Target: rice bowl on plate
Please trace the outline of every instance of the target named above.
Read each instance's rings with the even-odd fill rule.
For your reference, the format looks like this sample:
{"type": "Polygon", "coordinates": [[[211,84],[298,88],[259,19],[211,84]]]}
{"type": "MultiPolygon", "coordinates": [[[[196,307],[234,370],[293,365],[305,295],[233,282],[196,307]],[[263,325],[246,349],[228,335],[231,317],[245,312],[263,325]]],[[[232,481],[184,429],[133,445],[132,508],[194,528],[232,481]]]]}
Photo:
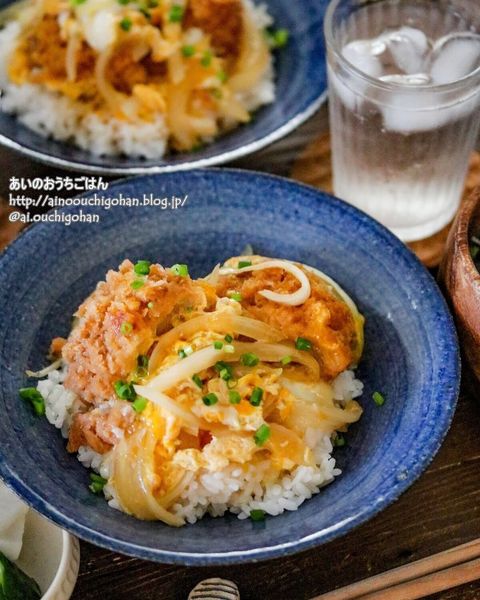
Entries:
{"type": "MultiPolygon", "coordinates": [[[[154,192],[162,196],[189,194],[189,201],[180,211],[158,211],[151,207],[119,207],[107,213],[99,207],[91,209],[103,217],[99,224],[39,224],[27,230],[2,254],[0,274],[0,312],[4,325],[1,329],[0,401],[4,417],[0,422],[0,475],[35,508],[75,534],[98,545],[147,559],[193,565],[254,561],[299,551],[345,534],[390,504],[420,475],[438,449],[452,419],[459,383],[458,349],[451,317],[431,276],[395,237],[360,211],[314,189],[266,175],[228,170],[209,170],[134,179],[113,184],[111,192],[134,196],[154,192]],[[293,494],[282,494],[294,478],[274,490],[284,505],[284,511],[261,522],[236,517],[257,510],[276,512],[276,506],[247,503],[232,515],[228,506],[218,506],[226,515],[214,518],[185,501],[184,527],[172,527],[160,521],[139,519],[109,506],[102,492],[107,483],[93,479],[73,454],[67,453],[60,431],[34,413],[31,403],[18,397],[19,389],[39,383],[26,378],[24,369],[42,370],[53,338],[60,336],[74,342],[71,317],[109,270],[115,273],[127,256],[131,262],[124,275],[129,284],[139,260],[166,265],[187,265],[191,281],[197,285],[218,264],[240,254],[248,242],[254,249],[247,253],[311,266],[332,278],[352,298],[365,320],[365,345],[353,380],[349,370],[356,361],[352,355],[328,366],[330,382],[346,370],[355,394],[363,383],[363,394],[351,401],[357,413],[347,432],[332,426],[321,452],[327,464],[315,486],[342,472],[317,493],[302,481],[293,494]],[[332,431],[339,432],[344,440],[331,449],[332,431]],[[258,199],[268,197],[276,208],[274,213],[258,199]],[[300,504],[297,510],[288,510],[288,496],[300,504]],[[375,402],[376,392],[382,394],[384,402],[375,402]],[[51,250],[62,246],[61,254],[51,250]]],[[[253,462],[267,453],[274,422],[295,430],[287,411],[278,417],[268,413],[271,394],[262,378],[262,393],[238,389],[242,405],[264,421],[241,432],[254,451],[253,462]]],[[[230,372],[209,367],[199,374],[203,390],[193,384],[190,413],[205,422],[204,415],[239,406],[208,386],[230,372]]],[[[214,347],[215,341],[235,345],[256,343],[284,346],[284,340],[263,342],[234,333],[202,329],[202,335],[216,336],[199,352],[225,352],[214,347]]],[[[286,358],[296,350],[303,361],[321,360],[317,349],[296,349],[297,336],[315,343],[312,334],[291,333],[288,337],[291,350],[277,358],[286,358]]],[[[125,372],[115,374],[121,396],[130,395],[129,383],[148,388],[164,369],[148,380],[134,384],[125,372]]],[[[173,367],[189,368],[197,350],[181,347],[187,357],[174,356],[174,344],[168,345],[173,367]]],[[[80,456],[104,479],[98,455],[83,449],[80,456]]],[[[230,365],[238,382],[248,367],[235,356],[230,365]]],[[[284,371],[281,361],[269,362],[255,351],[265,370],[284,371]]],[[[131,411],[134,402],[101,394],[106,403],[118,400],[131,411]]],[[[62,351],[63,377],[75,362],[62,351]]],[[[293,360],[284,367],[286,372],[306,367],[293,360]]],[[[248,297],[248,289],[228,285],[226,293],[238,291],[248,297]]],[[[148,291],[153,267],[140,290],[148,291]]],[[[334,400],[334,409],[346,412],[341,400],[334,400]]],[[[135,420],[147,419],[149,412],[134,413],[135,420]]],[[[283,315],[280,304],[268,319],[283,315]]],[[[225,291],[216,285],[217,298],[225,298],[225,291]]],[[[265,324],[276,329],[287,319],[265,324]]],[[[214,491],[214,477],[204,481],[214,491]]],[[[135,368],[136,349],[128,368],[135,368]]],[[[170,397],[173,388],[157,393],[170,397]]],[[[97,409],[90,403],[85,415],[97,409]]],[[[247,272],[240,276],[247,280],[254,276],[247,272]]],[[[309,468],[303,462],[292,468],[309,468]]],[[[150,399],[147,406],[158,406],[150,399]]]]}

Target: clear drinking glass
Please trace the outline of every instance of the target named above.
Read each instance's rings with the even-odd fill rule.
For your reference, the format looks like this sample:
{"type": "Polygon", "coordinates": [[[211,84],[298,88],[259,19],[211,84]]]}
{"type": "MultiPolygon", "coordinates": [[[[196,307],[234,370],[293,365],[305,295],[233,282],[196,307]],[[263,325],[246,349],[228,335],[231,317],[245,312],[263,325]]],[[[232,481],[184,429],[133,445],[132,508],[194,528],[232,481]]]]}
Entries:
{"type": "Polygon", "coordinates": [[[333,0],[328,9],[325,20],[328,63],[330,120],[335,194],[365,211],[388,227],[404,241],[423,239],[442,229],[454,216],[460,200],[469,158],[477,139],[480,121],[480,0],[333,0]]]}

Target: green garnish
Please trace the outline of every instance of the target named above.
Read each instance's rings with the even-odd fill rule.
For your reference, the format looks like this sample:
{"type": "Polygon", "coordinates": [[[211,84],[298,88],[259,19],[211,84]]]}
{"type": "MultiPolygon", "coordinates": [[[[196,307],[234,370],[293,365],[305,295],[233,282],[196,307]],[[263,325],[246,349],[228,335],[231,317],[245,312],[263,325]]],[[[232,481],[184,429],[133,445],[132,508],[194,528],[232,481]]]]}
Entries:
{"type": "Polygon", "coordinates": [[[212,392],[206,395],[202,398],[203,403],[207,406],[211,406],[217,403],[218,402],[218,398],[216,394],[212,392]]]}
{"type": "Polygon", "coordinates": [[[179,356],[182,360],[193,353],[193,350],[191,346],[185,346],[185,347],[179,350],[178,353],[179,356]]]}
{"type": "Polygon", "coordinates": [[[280,362],[281,362],[282,365],[285,366],[292,362],[292,357],[287,355],[288,356],[283,357],[280,362]]]}
{"type": "Polygon", "coordinates": [[[187,277],[189,275],[188,266],[185,264],[174,264],[176,265],[172,265],[171,270],[173,273],[175,275],[183,277],[187,277]]]}
{"type": "Polygon", "coordinates": [[[145,8],[140,8],[139,11],[142,14],[149,20],[151,19],[151,15],[150,11],[149,11],[145,8]]]}
{"type": "Polygon", "coordinates": [[[71,4],[74,6],[78,6],[86,2],[86,0],[70,0],[71,4]]]}
{"type": "Polygon", "coordinates": [[[89,486],[90,492],[91,490],[94,494],[98,494],[102,492],[105,485],[107,484],[108,480],[95,473],[90,473],[90,478],[91,482],[89,486]]]}
{"type": "Polygon", "coordinates": [[[139,355],[137,358],[137,367],[135,371],[135,376],[139,378],[143,378],[147,376],[148,374],[148,368],[149,360],[148,356],[144,355],[139,355]]]}
{"type": "Polygon", "coordinates": [[[212,56],[213,58],[212,51],[208,50],[204,52],[202,57],[200,61],[201,65],[206,68],[210,66],[212,61],[212,56]]]}
{"type": "Polygon", "coordinates": [[[195,47],[192,45],[186,45],[182,47],[181,51],[183,56],[186,57],[192,57],[195,53],[195,47]]]}
{"type": "Polygon", "coordinates": [[[114,388],[115,392],[120,399],[129,401],[133,402],[137,396],[133,384],[126,382],[122,380],[115,381],[114,388]]]}
{"type": "Polygon", "coordinates": [[[267,39],[268,44],[271,49],[277,49],[285,47],[288,42],[289,38],[289,30],[282,28],[273,31],[269,30],[264,31],[267,39]]]}
{"type": "Polygon", "coordinates": [[[136,290],[142,288],[145,283],[145,281],[140,279],[135,279],[137,280],[132,281],[130,285],[133,290],[136,290]]]}
{"type": "Polygon", "coordinates": [[[35,413],[39,416],[43,416],[45,413],[45,402],[43,397],[38,390],[34,387],[29,387],[25,388],[21,388],[19,391],[19,394],[22,399],[30,402],[35,413]]]}
{"type": "Polygon", "coordinates": [[[220,378],[224,380],[224,381],[228,381],[232,379],[233,377],[233,370],[231,366],[227,363],[223,361],[218,361],[214,366],[215,370],[219,373],[220,378]]]}
{"type": "Polygon", "coordinates": [[[238,265],[238,269],[240,269],[251,266],[252,264],[252,262],[250,261],[239,261],[238,265]]]}
{"type": "Polygon", "coordinates": [[[228,77],[227,73],[223,70],[220,70],[216,75],[219,80],[221,83],[225,83],[227,81],[228,77]]]}
{"type": "Polygon", "coordinates": [[[264,423],[257,429],[254,435],[254,440],[256,445],[258,446],[262,446],[269,438],[271,434],[271,430],[269,426],[268,425],[264,423]]]}
{"type": "Polygon", "coordinates": [[[137,396],[137,398],[133,401],[132,406],[132,407],[137,413],[141,413],[146,407],[148,403],[147,399],[141,396],[137,396]]]}
{"type": "Polygon", "coordinates": [[[150,301],[149,303],[148,301],[147,308],[149,309],[153,309],[154,307],[154,302],[150,301]]]}
{"type": "Polygon", "coordinates": [[[127,336],[133,331],[133,327],[132,323],[128,322],[129,321],[124,321],[121,325],[120,330],[122,334],[122,335],[127,336]]]}
{"type": "Polygon", "coordinates": [[[230,298],[235,301],[240,302],[242,301],[242,294],[239,292],[231,292],[230,294],[230,298]]]}
{"type": "Polygon", "coordinates": [[[259,362],[259,357],[255,354],[250,352],[248,353],[242,354],[240,357],[240,362],[245,366],[256,366],[259,362]]]}
{"type": "Polygon", "coordinates": [[[201,390],[203,386],[203,382],[202,380],[198,374],[194,374],[192,377],[193,382],[194,382],[201,390]]]}
{"type": "Polygon", "coordinates": [[[237,386],[238,382],[236,379],[232,378],[226,381],[228,390],[229,389],[232,389],[237,386]]]}
{"type": "Polygon", "coordinates": [[[224,347],[224,352],[230,354],[236,353],[235,352],[235,348],[234,346],[230,344],[226,344],[224,347]]]}
{"type": "Polygon", "coordinates": [[[377,391],[373,393],[372,397],[374,401],[377,406],[383,406],[386,400],[385,401],[385,397],[379,392],[377,391]]]}
{"type": "Polygon", "coordinates": [[[184,13],[184,9],[181,5],[175,4],[171,7],[169,14],[169,21],[173,23],[180,22],[183,20],[184,13]]]}
{"type": "Polygon", "coordinates": [[[117,0],[119,4],[124,6],[128,4],[130,0],[117,0]]]}
{"type": "Polygon", "coordinates": [[[230,334],[226,334],[228,335],[225,335],[224,339],[228,344],[232,343],[233,339],[233,338],[230,334]]]}
{"type": "Polygon", "coordinates": [[[263,389],[259,387],[255,387],[251,395],[249,400],[251,405],[256,407],[260,406],[263,396],[263,389]]]}
{"type": "Polygon", "coordinates": [[[145,260],[139,260],[134,266],[134,272],[138,275],[148,275],[150,271],[150,267],[151,263],[149,261],[145,260]]]}
{"type": "Polygon", "coordinates": [[[148,0],[147,5],[150,8],[155,8],[159,6],[159,4],[158,0],[148,0]]]}
{"type": "Polygon", "coordinates": [[[222,349],[224,344],[220,341],[215,341],[213,344],[214,348],[218,350],[222,349]]]}
{"type": "MultiPolygon", "coordinates": [[[[122,19],[119,24],[122,30],[123,30],[126,32],[127,32],[131,29],[132,25],[132,20],[126,17],[122,19]]],[[[132,286],[133,288],[133,283],[132,286]]]]}
{"type": "Polygon", "coordinates": [[[264,521],[266,512],[260,509],[252,509],[250,512],[250,517],[253,521],[257,522],[264,521]]]}
{"type": "Polygon", "coordinates": [[[312,346],[312,343],[308,340],[307,339],[302,337],[298,337],[296,340],[295,345],[298,350],[301,350],[306,351],[311,350],[312,346]]]}
{"type": "Polygon", "coordinates": [[[238,392],[234,390],[230,390],[229,393],[229,402],[232,404],[239,404],[241,400],[241,396],[240,396],[239,392],[238,392]]]}
{"type": "Polygon", "coordinates": [[[346,445],[346,440],[344,436],[340,434],[337,434],[333,442],[333,446],[336,447],[342,447],[346,445]]]}

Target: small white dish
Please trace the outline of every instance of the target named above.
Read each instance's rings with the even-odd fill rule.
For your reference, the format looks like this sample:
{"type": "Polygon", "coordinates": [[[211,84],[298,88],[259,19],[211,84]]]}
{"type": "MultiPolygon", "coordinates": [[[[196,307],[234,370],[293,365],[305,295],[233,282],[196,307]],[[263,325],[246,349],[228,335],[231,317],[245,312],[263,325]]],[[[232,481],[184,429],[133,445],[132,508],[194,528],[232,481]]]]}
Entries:
{"type": "Polygon", "coordinates": [[[22,550],[18,559],[15,563],[26,573],[37,581],[42,591],[42,600],[68,600],[72,594],[78,575],[80,556],[79,543],[77,539],[31,509],[27,513],[24,532],[22,550]]]}

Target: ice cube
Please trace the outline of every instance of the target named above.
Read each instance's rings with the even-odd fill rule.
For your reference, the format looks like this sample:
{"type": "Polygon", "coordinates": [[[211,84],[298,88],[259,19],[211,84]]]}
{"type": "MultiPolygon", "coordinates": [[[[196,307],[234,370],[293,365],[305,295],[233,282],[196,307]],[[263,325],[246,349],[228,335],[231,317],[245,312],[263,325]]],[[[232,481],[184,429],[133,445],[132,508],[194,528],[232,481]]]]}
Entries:
{"type": "Polygon", "coordinates": [[[380,48],[372,44],[372,41],[368,40],[356,40],[349,43],[343,47],[342,52],[344,58],[362,72],[372,77],[377,78],[382,75],[382,66],[381,62],[377,56],[379,53],[380,48]]]}
{"type": "Polygon", "coordinates": [[[466,76],[472,72],[480,66],[480,35],[470,32],[465,32],[461,33],[453,33],[438,39],[434,45],[431,56],[431,63],[430,72],[432,79],[435,84],[444,84],[453,82],[466,76]]]}
{"type": "Polygon", "coordinates": [[[393,62],[397,69],[406,74],[413,74],[422,72],[429,49],[429,41],[426,35],[422,31],[408,26],[405,26],[382,35],[377,39],[385,41],[393,62]]]}

